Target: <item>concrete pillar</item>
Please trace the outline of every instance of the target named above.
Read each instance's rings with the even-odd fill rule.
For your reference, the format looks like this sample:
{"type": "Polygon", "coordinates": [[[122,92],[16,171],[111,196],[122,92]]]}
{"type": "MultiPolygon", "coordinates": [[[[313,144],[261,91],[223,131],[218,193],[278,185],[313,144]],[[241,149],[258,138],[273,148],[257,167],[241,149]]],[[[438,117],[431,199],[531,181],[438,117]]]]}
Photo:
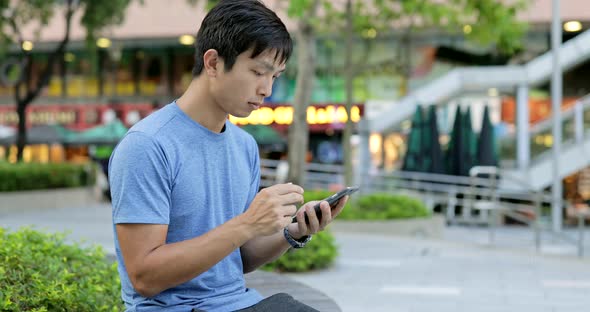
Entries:
{"type": "MultiPolygon", "coordinates": [[[[355,178],[355,185],[361,186],[361,188],[369,185],[366,180],[371,169],[371,159],[369,142],[370,136],[369,121],[363,118],[359,121],[358,126],[359,134],[360,138],[359,147],[359,165],[356,171],[355,178]]],[[[362,193],[370,190],[362,189],[361,189],[362,193]]]]}
{"type": "Polygon", "coordinates": [[[517,88],[516,115],[516,135],[517,153],[516,157],[517,161],[517,166],[519,170],[524,170],[528,169],[530,162],[530,141],[529,122],[530,124],[529,115],[529,87],[526,85],[522,85],[517,88]]]}

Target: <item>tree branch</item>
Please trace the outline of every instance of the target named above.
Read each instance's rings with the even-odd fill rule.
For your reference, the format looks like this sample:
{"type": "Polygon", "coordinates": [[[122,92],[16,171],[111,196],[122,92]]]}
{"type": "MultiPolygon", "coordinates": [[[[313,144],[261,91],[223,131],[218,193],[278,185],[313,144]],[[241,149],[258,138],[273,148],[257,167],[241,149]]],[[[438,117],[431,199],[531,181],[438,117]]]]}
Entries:
{"type": "Polygon", "coordinates": [[[8,21],[10,24],[15,36],[16,36],[19,43],[20,48],[22,49],[22,45],[24,41],[22,34],[20,31],[19,27],[17,27],[16,20],[16,11],[17,10],[13,9],[12,14],[8,20],[8,21]]]}
{"type": "Polygon", "coordinates": [[[41,78],[37,82],[36,87],[28,91],[26,96],[23,100],[24,103],[28,103],[38,96],[41,91],[49,82],[53,69],[55,62],[59,59],[63,60],[63,54],[68,43],[70,38],[71,25],[71,21],[73,14],[78,6],[77,7],[78,0],[67,0],[67,7],[65,15],[66,20],[65,33],[64,37],[54,52],[50,55],[48,59],[47,66],[41,75],[41,78]]]}

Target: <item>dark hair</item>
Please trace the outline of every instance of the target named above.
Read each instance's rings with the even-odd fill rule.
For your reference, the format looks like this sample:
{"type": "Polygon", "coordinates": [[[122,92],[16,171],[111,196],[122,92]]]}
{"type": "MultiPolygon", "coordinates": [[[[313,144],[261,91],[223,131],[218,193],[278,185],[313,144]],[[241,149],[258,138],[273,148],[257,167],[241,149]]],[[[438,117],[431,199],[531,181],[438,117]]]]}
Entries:
{"type": "Polygon", "coordinates": [[[224,61],[226,71],[230,71],[235,63],[237,56],[249,49],[253,49],[250,57],[254,58],[266,50],[276,51],[275,60],[280,59],[281,63],[286,62],[291,55],[293,47],[292,40],[284,24],[275,13],[258,0],[222,0],[205,16],[196,38],[196,47],[195,64],[193,70],[193,77],[199,76],[204,67],[203,54],[210,49],[215,49],[224,61]]]}

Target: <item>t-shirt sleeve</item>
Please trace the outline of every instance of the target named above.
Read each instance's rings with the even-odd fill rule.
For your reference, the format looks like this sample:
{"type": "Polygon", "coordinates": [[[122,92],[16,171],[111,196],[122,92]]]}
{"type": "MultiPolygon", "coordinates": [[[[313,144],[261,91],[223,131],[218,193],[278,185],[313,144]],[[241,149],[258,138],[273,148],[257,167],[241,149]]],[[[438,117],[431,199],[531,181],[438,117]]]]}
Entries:
{"type": "Polygon", "coordinates": [[[116,148],[110,160],[109,171],[109,180],[111,192],[113,211],[113,220],[114,224],[125,223],[169,224],[169,217],[171,198],[171,176],[166,156],[162,149],[151,137],[139,132],[133,132],[126,135],[116,148]]]}
{"type": "Polygon", "coordinates": [[[260,159],[258,149],[256,142],[252,139],[254,143],[249,145],[250,147],[250,156],[252,160],[251,163],[252,163],[251,170],[252,175],[251,184],[249,189],[248,200],[246,206],[244,207],[244,211],[249,207],[251,203],[254,199],[258,192],[260,185],[260,159]]]}

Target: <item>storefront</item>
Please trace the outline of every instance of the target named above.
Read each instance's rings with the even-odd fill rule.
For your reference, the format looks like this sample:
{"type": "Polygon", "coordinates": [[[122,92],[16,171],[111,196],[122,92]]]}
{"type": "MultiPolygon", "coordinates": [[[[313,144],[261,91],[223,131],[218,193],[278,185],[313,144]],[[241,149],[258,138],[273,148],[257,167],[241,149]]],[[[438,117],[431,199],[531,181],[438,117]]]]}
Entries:
{"type": "MultiPolygon", "coordinates": [[[[146,103],[133,103],[101,104],[72,104],[38,105],[30,106],[27,111],[27,125],[29,129],[51,125],[58,125],[70,130],[81,131],[109,123],[115,120],[120,120],[127,129],[159,107],[146,103]]],[[[327,104],[310,106],[307,110],[307,121],[310,132],[310,160],[325,163],[342,163],[342,148],[341,141],[343,129],[348,118],[344,105],[327,104]]],[[[285,143],[281,149],[274,152],[286,153],[288,129],[293,120],[293,107],[285,104],[268,104],[255,111],[248,118],[240,118],[230,117],[230,121],[240,126],[255,125],[270,127],[278,133],[285,143]]],[[[66,145],[62,153],[48,152],[57,148],[62,142],[53,142],[49,139],[41,145],[29,145],[25,154],[25,160],[45,162],[84,158],[88,158],[89,152],[87,147],[78,145],[66,145]]],[[[18,116],[13,106],[0,106],[0,125],[15,129],[18,123],[18,116]]],[[[15,159],[15,147],[5,143],[0,149],[0,158],[15,159]]],[[[352,122],[357,123],[363,115],[363,103],[352,106],[351,115],[352,122]]]]}
{"type": "MultiPolygon", "coordinates": [[[[312,105],[307,108],[307,122],[309,129],[309,140],[308,161],[332,164],[342,163],[343,159],[342,150],[342,133],[348,118],[344,105],[334,104],[325,104],[323,105],[312,105]]],[[[286,140],[288,135],[288,129],[293,121],[293,107],[285,104],[267,104],[254,112],[248,118],[237,118],[230,115],[230,121],[240,126],[249,125],[257,125],[270,127],[275,130],[286,140]]],[[[364,104],[355,104],[351,110],[351,119],[354,124],[358,123],[363,116],[364,104]]],[[[282,154],[289,152],[285,150],[271,155],[262,155],[263,157],[278,158],[282,154]]]]}

